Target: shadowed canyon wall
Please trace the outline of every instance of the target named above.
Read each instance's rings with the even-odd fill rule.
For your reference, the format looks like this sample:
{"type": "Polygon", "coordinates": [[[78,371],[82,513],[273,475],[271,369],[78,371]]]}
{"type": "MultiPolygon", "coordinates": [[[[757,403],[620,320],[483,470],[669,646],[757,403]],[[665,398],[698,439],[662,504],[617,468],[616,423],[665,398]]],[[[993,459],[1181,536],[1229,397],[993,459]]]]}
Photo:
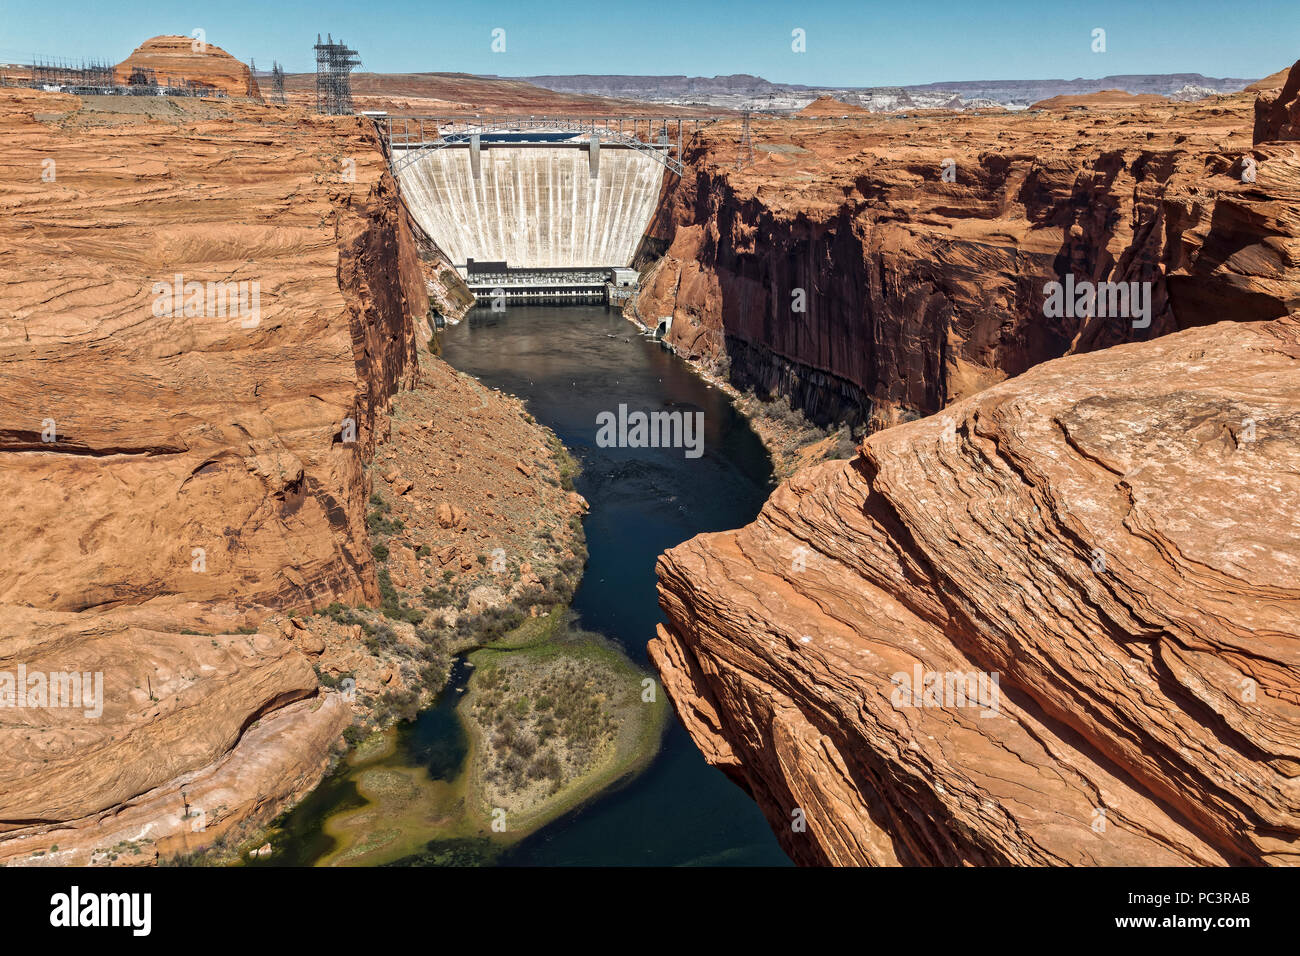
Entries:
{"type": "MultiPolygon", "coordinates": [[[[1251,210],[1253,189],[1240,181],[1242,160],[1251,151],[1251,95],[1139,110],[970,116],[871,117],[845,122],[786,120],[754,123],[755,162],[736,171],[738,124],[715,124],[690,146],[690,170],[658,212],[647,248],[667,253],[650,267],[635,307],[648,325],[673,315],[670,341],[689,358],[728,365],[735,384],[788,395],[816,419],[851,418],[879,427],[924,415],[1049,358],[1134,341],[1225,318],[1262,319],[1284,315],[1298,302],[1293,287],[1233,282],[1234,270],[1259,276],[1262,267],[1242,260],[1231,220],[1251,210]],[[1044,316],[1045,284],[1070,274],[1079,281],[1150,282],[1150,326],[1136,329],[1129,317],[1044,316]],[[1212,224],[1217,245],[1204,242],[1212,224]]],[[[1271,255],[1267,243],[1254,242],[1251,255],[1271,255]]]]}
{"type": "Polygon", "coordinates": [[[587,150],[578,148],[484,144],[480,154],[480,177],[474,178],[469,147],[450,147],[427,151],[399,171],[404,196],[417,221],[440,245],[454,264],[464,265],[467,259],[507,262],[512,268],[551,268],[628,265],[658,201],[664,166],[639,150],[602,146],[599,151],[598,177],[591,177],[587,150]]]}
{"type": "Polygon", "coordinates": [[[874,426],[929,415],[870,435],[855,460],[809,467],[781,486],[746,529],[697,537],[660,557],[660,600],[667,619],[649,649],[679,714],[704,754],[754,796],[791,858],[806,864],[1294,864],[1300,861],[1300,342],[1300,145],[1290,140],[1299,68],[1283,92],[1262,95],[1253,145],[1250,97],[1223,98],[1169,112],[919,120],[895,132],[802,134],[760,124],[755,141],[793,145],[737,175],[719,138],[697,146],[697,177],[683,187],[660,234],[672,242],[637,305],[643,317],[674,314],[673,341],[702,361],[731,355],[733,375],[791,392],[824,411],[856,399],[874,426]],[[1084,276],[1152,280],[1156,290],[1151,328],[1135,331],[1128,321],[1044,320],[1042,282],[1071,270],[1084,276]],[[790,288],[810,290],[808,314],[786,314],[790,288]],[[943,156],[957,156],[958,185],[936,180],[943,156]],[[805,192],[777,186],[808,178],[805,192]]]}

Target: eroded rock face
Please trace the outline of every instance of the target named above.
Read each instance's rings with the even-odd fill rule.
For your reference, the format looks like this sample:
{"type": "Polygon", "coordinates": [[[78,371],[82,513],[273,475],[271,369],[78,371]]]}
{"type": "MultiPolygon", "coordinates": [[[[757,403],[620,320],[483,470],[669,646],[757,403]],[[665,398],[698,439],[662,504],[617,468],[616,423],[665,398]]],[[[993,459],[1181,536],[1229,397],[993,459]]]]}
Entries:
{"type": "Polygon", "coordinates": [[[206,846],[252,816],[260,816],[313,787],[323,771],[331,747],[350,714],[339,694],[322,695],[309,660],[276,635],[221,633],[236,628],[230,617],[201,606],[111,610],[97,614],[46,611],[10,606],[3,608],[5,626],[0,667],[7,674],[64,673],[75,667],[81,680],[77,706],[30,706],[4,710],[4,785],[0,793],[0,861],[10,865],[152,864],[159,857],[206,846]],[[190,634],[177,630],[177,619],[186,620],[190,634]],[[200,636],[199,625],[213,629],[200,636]]]}
{"type": "Polygon", "coordinates": [[[808,468],[777,490],[753,524],[739,531],[699,536],[660,557],[660,596],[668,621],[649,648],[678,711],[705,756],[753,794],[791,857],[805,864],[1295,864],[1300,860],[1300,319],[1221,324],[1044,364],[932,416],[873,434],[856,460],[808,468]],[[979,703],[921,694],[927,676],[959,673],[985,676],[979,703]],[[921,674],[915,698],[901,692],[921,674]]]}
{"type": "Polygon", "coordinates": [[[261,98],[258,85],[248,66],[221,48],[194,37],[170,35],[152,37],[135,49],[130,56],[115,68],[115,81],[120,84],[147,83],[151,76],[161,85],[179,85],[186,80],[233,97],[261,98]]]}
{"type": "Polygon", "coordinates": [[[690,168],[666,203],[642,259],[666,252],[644,281],[634,307],[644,323],[673,316],[669,341],[690,358],[729,365],[735,384],[783,394],[818,419],[857,418],[873,429],[925,415],[1050,358],[1158,337],[1174,330],[1221,321],[1276,319],[1300,305],[1292,219],[1300,172],[1292,144],[1251,146],[1252,93],[1187,104],[1173,103],[1054,113],[856,118],[847,122],[765,119],[752,123],[755,162],[736,170],[738,122],[710,126],[692,146],[690,168]],[[1068,276],[1079,282],[1150,283],[1149,315],[1046,315],[1046,284],[1068,276]],[[1241,181],[1247,155],[1257,164],[1255,182],[1241,181]]]}
{"type": "Polygon", "coordinates": [[[0,90],[0,365],[0,496],[7,535],[0,557],[0,670],[102,672],[103,714],[87,719],[77,707],[0,709],[0,859],[15,862],[100,862],[113,844],[133,844],[116,862],[133,862],[209,841],[247,818],[264,818],[315,782],[349,712],[336,695],[323,695],[306,654],[257,628],[272,609],[306,611],[334,600],[379,602],[365,521],[369,462],[393,392],[416,381],[414,321],[423,321],[429,302],[406,215],[373,132],[361,119],[323,119],[243,104],[181,101],[165,117],[84,109],[75,97],[0,90]],[[207,828],[196,829],[185,805],[205,812],[207,828]]]}
{"type": "Polygon", "coordinates": [[[0,556],[0,602],[76,611],[179,595],[191,600],[219,600],[237,593],[249,603],[305,609],[323,597],[378,600],[365,527],[363,465],[370,458],[387,397],[415,378],[413,321],[427,312],[427,299],[394,187],[372,135],[359,122],[305,123],[315,149],[289,124],[265,126],[251,107],[249,120],[97,127],[44,123],[10,110],[7,162],[31,180],[8,183],[7,198],[18,207],[0,228],[4,275],[0,288],[0,452],[7,459],[0,486],[10,507],[11,544],[0,556]],[[209,308],[215,283],[245,284],[247,310],[209,308]],[[355,182],[344,182],[332,151],[354,158],[355,182]],[[41,158],[57,155],[57,180],[41,182],[41,158]],[[125,159],[132,138],[146,158],[171,141],[164,158],[125,159]]]}
{"type": "Polygon", "coordinates": [[[807,864],[1292,864],[1300,861],[1300,491],[1297,449],[1300,436],[1300,149],[1288,140],[1295,71],[1282,90],[1261,95],[1255,139],[1247,142],[1250,96],[1130,112],[920,121],[921,129],[812,131],[758,127],[755,139],[781,146],[751,168],[734,172],[722,132],[701,145],[698,174],[680,190],[662,236],[672,244],[637,307],[674,313],[673,340],[697,358],[725,351],[742,377],[837,412],[860,400],[874,429],[928,413],[930,417],[873,433],[855,461],[807,468],[779,489],[750,527],[688,541],[660,558],[660,597],[668,619],[650,648],[680,715],[706,756],[754,794],[792,858],[807,864]],[[1043,282],[1066,274],[1153,283],[1151,327],[1112,318],[1048,319],[1041,308],[1043,282]],[[793,286],[810,290],[808,314],[792,318],[776,310],[793,286]],[[934,183],[943,153],[956,157],[956,183],[934,183]]]}
{"type": "Polygon", "coordinates": [[[1276,82],[1276,78],[1269,78],[1261,82],[1261,92],[1255,103],[1254,141],[1258,144],[1263,142],[1300,139],[1300,61],[1298,61],[1275,88],[1270,89],[1267,84],[1271,81],[1276,82]]]}

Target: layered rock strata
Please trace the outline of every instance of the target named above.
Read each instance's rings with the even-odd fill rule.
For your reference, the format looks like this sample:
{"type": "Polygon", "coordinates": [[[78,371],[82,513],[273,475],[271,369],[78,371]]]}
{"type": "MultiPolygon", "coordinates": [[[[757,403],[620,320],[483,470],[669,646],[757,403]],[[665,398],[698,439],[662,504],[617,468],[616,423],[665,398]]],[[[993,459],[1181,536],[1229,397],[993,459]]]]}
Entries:
{"type": "Polygon", "coordinates": [[[148,862],[199,832],[209,841],[243,820],[264,817],[315,782],[349,713],[336,695],[323,693],[307,657],[278,635],[256,633],[270,609],[304,611],[335,600],[379,602],[366,522],[369,462],[394,392],[415,382],[416,323],[428,314],[428,296],[409,225],[373,130],[361,119],[323,119],[235,103],[179,101],[161,113],[92,111],[73,97],[10,90],[0,100],[0,415],[0,494],[8,536],[0,558],[0,673],[102,675],[102,698],[92,707],[8,702],[1,712],[0,859],[10,862],[148,862]]]}
{"type": "MultiPolygon", "coordinates": [[[[703,353],[711,329],[791,364],[860,384],[882,426],[884,408],[934,415],[872,433],[854,460],[809,467],[781,486],[748,528],[694,538],[659,559],[660,597],[667,619],[649,649],[678,712],[704,754],[755,797],[790,856],[803,864],[1055,865],[1294,864],[1300,861],[1300,270],[1300,154],[1290,124],[1300,71],[1293,70],[1283,90],[1261,95],[1253,143],[1194,156],[1225,118],[1244,123],[1247,110],[1233,103],[1189,113],[1171,151],[1132,149],[1135,132],[1157,142],[1171,129],[1113,130],[1076,157],[983,157],[1018,183],[979,215],[968,205],[958,223],[934,209],[903,209],[892,161],[850,188],[873,196],[857,219],[816,204],[805,214],[775,212],[775,192],[706,225],[678,225],[672,248],[702,250],[698,265],[669,254],[646,295],[675,303],[674,333],[683,348],[703,353]],[[1132,331],[1120,322],[1046,323],[1027,304],[1051,263],[1094,276],[1148,276],[1157,289],[1150,341],[1122,343],[1132,331]],[[802,323],[778,322],[762,305],[795,280],[837,291],[802,323]],[[760,317],[747,324],[731,296],[748,294],[760,317]],[[855,267],[862,248],[864,270],[841,280],[832,263],[855,267]]],[[[697,192],[699,202],[722,203],[725,187],[697,192]]]]}
{"type": "Polygon", "coordinates": [[[700,536],[664,554],[659,563],[661,603],[668,619],[649,649],[680,715],[705,756],[754,795],[791,858],[805,864],[1020,864],[1127,865],[1297,863],[1300,857],[1300,580],[1300,322],[1228,323],[1051,362],[923,420],[881,431],[864,442],[859,459],[808,468],[777,490],[754,524],[739,531],[700,536]]]}
{"type": "Polygon", "coordinates": [[[249,66],[200,36],[165,35],[151,38],[135,49],[130,56],[114,69],[114,78],[119,85],[148,84],[152,79],[160,85],[179,86],[186,82],[226,96],[260,99],[260,90],[249,66]]]}
{"type": "MultiPolygon", "coordinates": [[[[649,326],[671,316],[670,343],[690,359],[727,368],[736,385],[788,396],[817,420],[850,419],[878,428],[924,415],[1049,359],[1228,319],[1255,320],[1283,316],[1297,305],[1292,253],[1282,251],[1292,226],[1287,208],[1298,182],[1291,160],[1250,138],[1254,93],[1198,101],[1092,111],[982,115],[922,114],[908,118],[858,117],[843,121],[765,119],[752,123],[753,160],[738,170],[740,126],[732,121],[710,126],[691,146],[689,171],[668,196],[639,261],[646,271],[634,312],[649,326]],[[1051,314],[1048,282],[1139,284],[1146,314],[1065,309],[1051,314]],[[1242,182],[1247,159],[1258,164],[1257,180],[1242,182]]],[[[1286,127],[1274,108],[1266,130],[1286,127]]]]}

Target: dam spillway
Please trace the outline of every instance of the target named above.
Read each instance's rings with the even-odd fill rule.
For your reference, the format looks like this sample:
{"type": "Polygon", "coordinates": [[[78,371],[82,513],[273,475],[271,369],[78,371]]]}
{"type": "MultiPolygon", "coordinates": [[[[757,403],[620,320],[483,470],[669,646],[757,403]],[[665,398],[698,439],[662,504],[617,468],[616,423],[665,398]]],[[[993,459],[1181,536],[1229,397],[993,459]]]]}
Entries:
{"type": "Polygon", "coordinates": [[[508,263],[511,269],[573,269],[629,265],[658,202],[665,166],[645,151],[600,143],[594,160],[589,142],[523,143],[484,143],[480,150],[463,143],[424,151],[396,172],[411,214],[458,267],[473,259],[508,263]]]}

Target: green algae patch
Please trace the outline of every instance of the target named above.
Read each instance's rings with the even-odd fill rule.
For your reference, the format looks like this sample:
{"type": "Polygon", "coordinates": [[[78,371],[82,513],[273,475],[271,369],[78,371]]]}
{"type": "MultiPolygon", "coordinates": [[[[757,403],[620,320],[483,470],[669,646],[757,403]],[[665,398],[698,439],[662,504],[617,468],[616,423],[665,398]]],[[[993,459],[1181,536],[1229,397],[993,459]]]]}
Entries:
{"type": "Polygon", "coordinates": [[[489,862],[503,849],[597,796],[635,777],[656,754],[668,717],[667,703],[658,682],[627,658],[618,646],[598,635],[571,628],[569,611],[563,609],[528,619],[489,646],[471,653],[424,722],[434,718],[433,730],[413,723],[372,735],[355,746],[340,774],[352,799],[320,820],[322,852],[313,862],[322,866],[365,866],[407,862],[428,865],[474,865],[489,862]]]}

